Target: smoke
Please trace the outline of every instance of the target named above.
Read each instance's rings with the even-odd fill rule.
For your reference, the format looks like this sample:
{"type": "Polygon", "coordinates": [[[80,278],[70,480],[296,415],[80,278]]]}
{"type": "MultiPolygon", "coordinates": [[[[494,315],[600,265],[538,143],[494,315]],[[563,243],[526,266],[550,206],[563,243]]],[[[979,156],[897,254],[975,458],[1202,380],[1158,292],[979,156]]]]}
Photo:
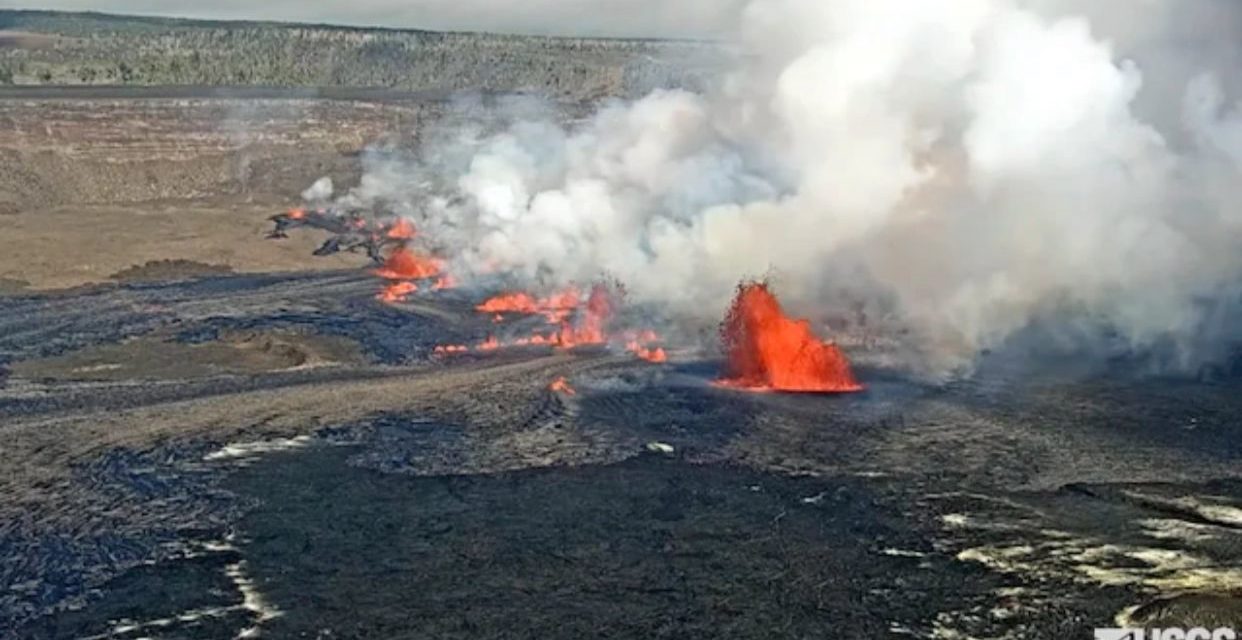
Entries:
{"type": "Polygon", "coordinates": [[[718,320],[738,279],[772,273],[791,308],[813,313],[848,305],[901,322],[923,365],[942,370],[961,367],[1039,322],[1060,325],[1071,349],[1107,334],[1123,349],[1155,352],[1162,367],[1190,369],[1219,356],[1239,334],[1242,221],[1237,180],[1242,163],[1242,110],[1224,72],[1237,63],[1241,6],[1213,0],[1092,3],[1089,14],[1069,2],[998,0],[752,0],[737,17],[731,70],[706,94],[663,90],[631,103],[609,103],[585,121],[567,126],[527,105],[509,122],[447,132],[418,158],[375,158],[354,199],[392,202],[434,229],[463,273],[503,269],[532,282],[589,279],[605,272],[624,280],[632,297],[688,319],[718,320]]]}
{"type": "Polygon", "coordinates": [[[333,180],[329,177],[325,176],[317,180],[301,194],[302,199],[308,203],[318,205],[327,202],[332,196],[335,190],[333,180]]]}

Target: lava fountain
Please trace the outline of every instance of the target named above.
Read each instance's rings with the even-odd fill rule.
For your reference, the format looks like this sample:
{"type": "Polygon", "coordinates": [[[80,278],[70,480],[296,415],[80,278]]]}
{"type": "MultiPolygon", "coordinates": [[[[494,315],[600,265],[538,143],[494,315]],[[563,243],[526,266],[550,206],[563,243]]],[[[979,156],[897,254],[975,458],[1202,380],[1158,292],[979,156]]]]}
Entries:
{"type": "Polygon", "coordinates": [[[766,283],[751,282],[739,285],[737,294],[721,328],[722,345],[727,359],[722,377],[717,383],[723,386],[760,391],[771,390],[801,392],[855,392],[863,389],[854,377],[848,359],[835,344],[822,341],[814,335],[807,320],[788,318],[766,283]]]}

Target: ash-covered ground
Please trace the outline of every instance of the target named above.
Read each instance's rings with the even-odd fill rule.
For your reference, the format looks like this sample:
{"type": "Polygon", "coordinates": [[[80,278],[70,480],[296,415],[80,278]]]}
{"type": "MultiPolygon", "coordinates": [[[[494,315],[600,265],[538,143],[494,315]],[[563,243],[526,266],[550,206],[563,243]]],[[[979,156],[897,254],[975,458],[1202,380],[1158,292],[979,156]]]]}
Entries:
{"type": "Polygon", "coordinates": [[[715,386],[719,357],[670,345],[668,363],[649,363],[619,349],[527,346],[445,355],[436,346],[482,343],[497,327],[474,307],[495,291],[462,286],[385,303],[364,254],[310,255],[324,236],[307,232],[268,242],[266,218],[319,174],[348,183],[372,134],[414,128],[436,105],[411,96],[386,101],[294,99],[266,101],[113,96],[102,102],[46,97],[0,104],[17,128],[0,141],[6,152],[43,161],[13,165],[38,177],[7,176],[6,249],[0,260],[0,499],[0,636],[18,638],[773,638],[1075,638],[1119,620],[1158,626],[1242,626],[1242,580],[1241,381],[1160,379],[1117,372],[1039,376],[985,363],[971,378],[933,385],[881,367],[858,367],[865,392],[843,395],[749,393],[715,386]],[[29,123],[54,116],[61,125],[40,129],[29,123]],[[122,123],[146,122],[140,137],[122,123]],[[573,393],[549,388],[562,377],[573,393]],[[81,131],[102,137],[83,147],[81,131]],[[97,117],[114,129],[85,126],[97,117]]]}

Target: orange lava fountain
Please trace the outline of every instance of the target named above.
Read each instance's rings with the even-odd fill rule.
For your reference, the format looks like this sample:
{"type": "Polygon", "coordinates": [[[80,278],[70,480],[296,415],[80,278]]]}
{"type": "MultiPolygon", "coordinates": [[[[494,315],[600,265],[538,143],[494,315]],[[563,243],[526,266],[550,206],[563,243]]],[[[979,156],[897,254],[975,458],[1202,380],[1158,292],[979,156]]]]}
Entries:
{"type": "Polygon", "coordinates": [[[721,336],[727,360],[724,373],[718,383],[725,386],[751,390],[771,390],[805,392],[855,392],[864,388],[856,381],[845,354],[834,344],[821,341],[812,332],[807,320],[788,318],[766,283],[751,282],[740,285],[737,294],[721,328],[721,336]]]}

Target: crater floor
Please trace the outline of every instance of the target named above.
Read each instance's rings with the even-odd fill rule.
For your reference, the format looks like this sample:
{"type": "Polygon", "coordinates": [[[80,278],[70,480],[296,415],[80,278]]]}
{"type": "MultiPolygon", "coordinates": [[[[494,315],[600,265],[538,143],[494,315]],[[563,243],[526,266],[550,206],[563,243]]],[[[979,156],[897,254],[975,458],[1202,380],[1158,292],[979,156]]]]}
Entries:
{"type": "Polygon", "coordinates": [[[841,637],[1078,637],[1119,618],[1164,626],[1242,624],[1235,593],[1242,583],[1242,482],[1238,482],[1238,385],[1112,379],[1038,380],[990,376],[934,387],[881,370],[861,370],[868,391],[842,396],[747,394],[710,385],[717,363],[686,352],[659,366],[602,350],[509,349],[444,358],[430,353],[436,344],[475,342],[496,328],[471,310],[484,293],[450,289],[391,306],[375,301],[376,279],[358,269],[335,271],[207,275],[171,282],[127,282],[0,296],[0,431],[6,455],[0,481],[0,624],[14,637],[218,638],[257,629],[265,637],[841,637]],[[547,388],[560,375],[574,387],[572,396],[547,388]]]}

